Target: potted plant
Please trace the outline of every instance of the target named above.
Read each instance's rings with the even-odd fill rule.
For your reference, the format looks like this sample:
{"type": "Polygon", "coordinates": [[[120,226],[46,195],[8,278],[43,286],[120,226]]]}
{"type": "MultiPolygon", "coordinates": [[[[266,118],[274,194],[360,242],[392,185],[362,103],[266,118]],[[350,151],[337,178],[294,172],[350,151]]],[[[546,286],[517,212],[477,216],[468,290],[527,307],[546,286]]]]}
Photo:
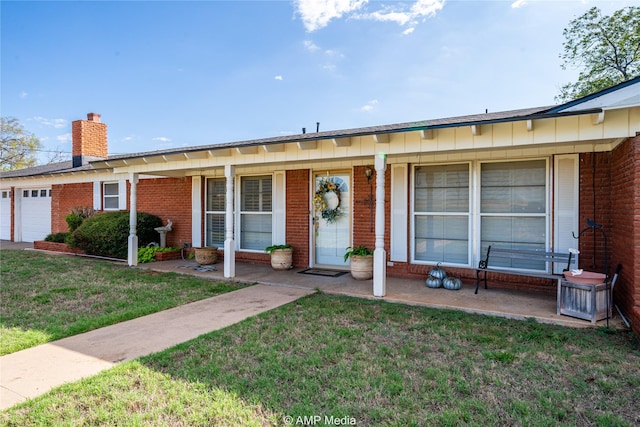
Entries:
{"type": "Polygon", "coordinates": [[[344,257],[345,262],[350,258],[350,271],[353,278],[359,280],[367,280],[373,278],[373,251],[362,244],[356,247],[347,247],[344,257]]]}
{"type": "Polygon", "coordinates": [[[214,264],[217,260],[217,247],[195,247],[194,249],[195,255],[195,259],[197,263],[203,265],[207,265],[214,264]]]}
{"type": "Polygon", "coordinates": [[[265,252],[269,253],[271,256],[271,265],[273,269],[278,270],[287,270],[293,268],[293,247],[289,244],[280,244],[278,245],[272,245],[265,248],[265,252]]]}

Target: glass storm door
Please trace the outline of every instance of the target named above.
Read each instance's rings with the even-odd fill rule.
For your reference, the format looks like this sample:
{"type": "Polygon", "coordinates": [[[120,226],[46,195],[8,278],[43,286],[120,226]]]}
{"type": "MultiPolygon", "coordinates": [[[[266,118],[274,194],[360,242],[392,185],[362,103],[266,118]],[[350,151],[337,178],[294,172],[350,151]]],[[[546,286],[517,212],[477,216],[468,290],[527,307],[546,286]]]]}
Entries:
{"type": "Polygon", "coordinates": [[[351,227],[351,190],[349,173],[325,173],[317,173],[314,178],[313,208],[315,233],[314,264],[320,266],[346,267],[349,263],[344,261],[345,250],[350,245],[351,227]]]}

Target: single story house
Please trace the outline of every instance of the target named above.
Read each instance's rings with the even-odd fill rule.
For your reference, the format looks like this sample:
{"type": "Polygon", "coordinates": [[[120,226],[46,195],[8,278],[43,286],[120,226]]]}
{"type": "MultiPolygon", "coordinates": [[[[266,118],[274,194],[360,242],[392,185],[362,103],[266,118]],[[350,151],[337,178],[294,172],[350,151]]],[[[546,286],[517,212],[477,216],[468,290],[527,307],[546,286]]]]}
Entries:
{"type": "MultiPolygon", "coordinates": [[[[372,294],[382,297],[386,292],[386,276],[422,278],[438,263],[463,279],[475,279],[475,269],[490,245],[557,251],[579,248],[578,267],[596,272],[622,264],[614,294],[615,301],[640,337],[640,76],[608,89],[562,105],[342,130],[337,130],[113,156],[108,155],[107,128],[97,113],[72,123],[73,161],[2,173],[0,177],[0,238],[15,241],[41,240],[49,233],[67,231],[65,217],[74,207],[114,210],[144,211],[172,221],[173,229],[167,236],[167,245],[216,246],[223,261],[225,277],[235,277],[235,262],[268,263],[267,245],[288,243],[294,246],[294,266],[345,268],[344,254],[348,246],[365,245],[375,250],[372,294]],[[590,231],[587,220],[603,226],[590,231]]],[[[519,286],[542,292],[555,292],[547,280],[490,273],[493,286],[519,286]]],[[[134,222],[129,240],[129,265],[136,265],[137,240],[134,222]]]]}

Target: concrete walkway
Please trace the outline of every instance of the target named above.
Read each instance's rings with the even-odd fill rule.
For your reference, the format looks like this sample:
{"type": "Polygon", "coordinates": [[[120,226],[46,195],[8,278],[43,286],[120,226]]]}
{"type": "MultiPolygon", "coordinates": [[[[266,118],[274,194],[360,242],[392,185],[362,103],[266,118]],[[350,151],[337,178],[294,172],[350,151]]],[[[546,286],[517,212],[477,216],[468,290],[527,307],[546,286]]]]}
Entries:
{"type": "Polygon", "coordinates": [[[247,318],[291,302],[315,291],[313,290],[279,286],[254,285],[243,289],[96,330],[42,345],[0,357],[0,411],[27,399],[36,397],[57,386],[99,373],[119,363],[163,350],[206,333],[226,327],[247,318]]]}

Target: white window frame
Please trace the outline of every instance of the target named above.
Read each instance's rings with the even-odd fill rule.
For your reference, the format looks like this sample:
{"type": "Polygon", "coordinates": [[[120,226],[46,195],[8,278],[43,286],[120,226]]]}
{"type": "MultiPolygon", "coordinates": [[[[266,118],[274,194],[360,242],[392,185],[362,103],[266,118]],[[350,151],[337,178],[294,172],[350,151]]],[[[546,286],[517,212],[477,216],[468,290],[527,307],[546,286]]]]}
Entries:
{"type": "MultiPolygon", "coordinates": [[[[550,185],[552,171],[550,167],[550,162],[548,157],[534,157],[530,158],[501,160],[488,160],[475,162],[475,181],[476,183],[474,192],[475,202],[474,229],[474,238],[476,241],[475,250],[476,254],[474,262],[476,265],[486,254],[481,248],[482,243],[481,238],[482,232],[481,223],[482,217],[489,216],[500,217],[543,217],[545,220],[545,238],[544,247],[545,251],[549,251],[551,246],[550,225],[550,215],[552,193],[550,185]],[[545,163],[545,194],[544,198],[545,206],[545,212],[540,214],[530,213],[491,213],[485,214],[481,212],[481,197],[480,199],[482,185],[481,178],[482,165],[492,163],[512,163],[536,161],[541,161],[542,159],[545,163]]],[[[533,269],[524,271],[538,272],[548,271],[548,264],[545,270],[533,269]]],[[[510,268],[504,266],[504,269],[509,270],[510,268]]],[[[516,270],[524,270],[520,268],[516,270]]]]}
{"type": "Polygon", "coordinates": [[[106,181],[102,183],[102,200],[103,210],[108,211],[116,211],[120,209],[120,202],[119,204],[120,196],[120,184],[116,181],[106,181]],[[107,185],[111,186],[115,186],[117,190],[117,194],[107,194],[107,185]],[[107,200],[116,200],[116,207],[107,207],[107,200]]]}
{"type": "Polygon", "coordinates": [[[205,240],[204,238],[205,246],[210,245],[214,246],[223,247],[224,245],[225,235],[224,237],[225,230],[223,225],[223,234],[221,242],[208,242],[209,229],[208,224],[209,224],[208,217],[210,215],[221,215],[224,222],[226,215],[225,209],[226,205],[226,177],[207,177],[205,180],[205,195],[204,206],[205,210],[204,214],[205,222],[205,240]],[[222,210],[208,210],[208,203],[209,183],[212,181],[222,181],[224,185],[223,186],[223,190],[224,190],[222,194],[225,199],[222,206],[222,210]]]}
{"type": "MultiPolygon", "coordinates": [[[[469,164],[470,199],[469,204],[469,240],[469,264],[440,263],[444,266],[470,268],[477,266],[478,262],[486,255],[481,249],[481,218],[485,216],[523,216],[527,217],[536,216],[545,218],[545,250],[550,251],[552,246],[551,225],[552,216],[551,207],[551,202],[553,195],[553,190],[551,186],[553,172],[550,157],[534,157],[530,158],[495,160],[480,160],[465,162],[458,161],[433,163],[424,163],[412,165],[410,180],[410,231],[409,235],[410,241],[410,263],[418,265],[437,265],[431,261],[416,260],[415,254],[416,224],[416,216],[427,214],[432,215],[440,213],[433,212],[423,213],[415,213],[415,200],[416,194],[415,190],[416,168],[421,167],[461,164],[469,164]],[[481,213],[481,173],[483,164],[492,163],[511,163],[530,161],[541,161],[545,161],[545,194],[544,198],[545,208],[544,213],[529,213],[517,214],[511,213],[499,214],[493,213],[489,214],[481,213]]],[[[463,215],[457,213],[443,213],[443,215],[463,215]]],[[[531,270],[538,273],[543,270],[531,270]]]]}
{"type": "Polygon", "coordinates": [[[273,231],[275,190],[275,181],[273,173],[264,173],[262,174],[240,175],[236,181],[235,204],[237,214],[235,219],[236,221],[235,228],[237,231],[237,237],[236,242],[237,250],[245,252],[262,253],[264,252],[264,248],[246,248],[242,246],[243,237],[242,222],[243,215],[270,215],[272,221],[271,238],[271,242],[273,242],[274,235],[273,231]],[[242,211],[242,184],[244,179],[253,177],[271,177],[271,211],[267,212],[261,211],[242,211]]]}
{"type": "Polygon", "coordinates": [[[467,225],[469,234],[467,241],[467,263],[462,263],[440,262],[442,266],[463,267],[468,267],[471,265],[473,256],[472,250],[473,238],[473,220],[473,191],[474,187],[473,183],[474,179],[473,168],[472,162],[448,162],[444,163],[439,163],[419,164],[413,165],[410,183],[411,195],[410,217],[411,221],[410,246],[411,264],[432,265],[439,264],[433,261],[417,260],[415,248],[416,244],[416,216],[467,216],[467,225]],[[469,183],[469,191],[468,210],[466,213],[460,212],[424,212],[416,213],[415,206],[416,193],[415,189],[416,171],[418,167],[432,167],[437,166],[460,165],[468,165],[469,183]]]}

